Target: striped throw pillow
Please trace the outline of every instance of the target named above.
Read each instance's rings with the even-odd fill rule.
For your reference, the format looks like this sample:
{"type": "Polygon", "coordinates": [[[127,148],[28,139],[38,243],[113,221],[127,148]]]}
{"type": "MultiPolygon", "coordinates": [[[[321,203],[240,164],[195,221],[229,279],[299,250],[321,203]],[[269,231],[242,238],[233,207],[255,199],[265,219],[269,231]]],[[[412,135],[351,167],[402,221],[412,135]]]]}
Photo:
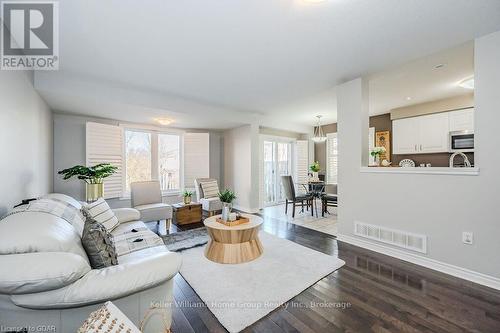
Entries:
{"type": "Polygon", "coordinates": [[[204,198],[211,198],[218,197],[219,190],[217,181],[210,181],[206,182],[202,182],[201,185],[202,191],[203,189],[204,198]]]}
{"type": "Polygon", "coordinates": [[[119,225],[118,219],[107,203],[103,198],[100,198],[96,201],[91,203],[84,206],[85,210],[87,211],[89,216],[97,222],[101,224],[110,232],[119,225]]]}

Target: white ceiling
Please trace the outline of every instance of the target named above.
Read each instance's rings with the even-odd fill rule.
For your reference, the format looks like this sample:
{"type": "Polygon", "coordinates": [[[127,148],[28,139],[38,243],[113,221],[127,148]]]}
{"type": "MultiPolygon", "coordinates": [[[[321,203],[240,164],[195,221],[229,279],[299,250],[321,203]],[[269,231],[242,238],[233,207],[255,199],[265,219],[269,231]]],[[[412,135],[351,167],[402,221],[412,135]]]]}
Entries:
{"type": "MultiPolygon", "coordinates": [[[[143,1],[121,0],[60,0],[60,71],[36,72],[35,86],[54,110],[147,123],[160,116],[172,117],[177,127],[227,128],[251,122],[258,122],[270,127],[304,131],[315,122],[315,114],[324,114],[326,123],[336,120],[335,85],[362,75],[370,75],[373,82],[372,112],[379,113],[407,102],[405,98],[410,95],[414,102],[452,93],[442,87],[446,75],[426,71],[443,82],[429,85],[429,77],[418,68],[433,65],[436,60],[411,63],[410,68],[400,65],[500,29],[500,0],[329,0],[315,5],[299,0],[221,0],[143,1]],[[418,79],[406,79],[416,72],[420,75],[418,79]],[[387,78],[372,73],[387,72],[387,78]]],[[[463,58],[454,54],[442,61],[449,64],[442,70],[453,72],[453,77],[470,72],[470,54],[463,58]]],[[[455,53],[468,54],[471,43],[455,53]]]]}

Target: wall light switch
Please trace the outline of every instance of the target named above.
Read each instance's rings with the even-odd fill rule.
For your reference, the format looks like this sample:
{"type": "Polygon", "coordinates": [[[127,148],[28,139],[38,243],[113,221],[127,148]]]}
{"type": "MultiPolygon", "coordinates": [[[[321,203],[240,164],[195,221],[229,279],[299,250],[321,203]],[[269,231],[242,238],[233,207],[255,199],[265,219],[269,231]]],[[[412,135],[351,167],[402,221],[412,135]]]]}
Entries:
{"type": "Polygon", "coordinates": [[[463,243],[466,244],[470,245],[473,244],[473,233],[471,232],[463,232],[462,239],[463,243]]]}

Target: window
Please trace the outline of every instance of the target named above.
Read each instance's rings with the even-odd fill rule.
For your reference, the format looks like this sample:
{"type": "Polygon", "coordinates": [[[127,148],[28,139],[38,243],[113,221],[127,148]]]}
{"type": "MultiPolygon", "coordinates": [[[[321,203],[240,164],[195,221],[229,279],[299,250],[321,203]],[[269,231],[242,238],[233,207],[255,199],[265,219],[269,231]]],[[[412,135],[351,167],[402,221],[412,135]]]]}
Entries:
{"type": "Polygon", "coordinates": [[[159,177],[162,191],[164,191],[180,189],[180,160],[179,147],[180,139],[178,135],[164,134],[158,134],[158,153],[159,177]]]}
{"type": "Polygon", "coordinates": [[[180,136],[176,134],[159,133],[133,130],[125,130],[125,168],[126,172],[125,183],[125,193],[130,193],[130,183],[137,181],[146,181],[157,178],[160,182],[162,192],[179,190],[181,188],[180,179],[180,136]]]}
{"type": "Polygon", "coordinates": [[[132,131],[126,131],[125,134],[126,174],[126,193],[130,192],[130,183],[138,181],[146,181],[152,179],[151,168],[152,157],[151,146],[151,134],[149,133],[132,131]]]}
{"type": "Polygon", "coordinates": [[[327,136],[327,184],[337,184],[338,166],[338,146],[337,133],[328,133],[327,136]]]}

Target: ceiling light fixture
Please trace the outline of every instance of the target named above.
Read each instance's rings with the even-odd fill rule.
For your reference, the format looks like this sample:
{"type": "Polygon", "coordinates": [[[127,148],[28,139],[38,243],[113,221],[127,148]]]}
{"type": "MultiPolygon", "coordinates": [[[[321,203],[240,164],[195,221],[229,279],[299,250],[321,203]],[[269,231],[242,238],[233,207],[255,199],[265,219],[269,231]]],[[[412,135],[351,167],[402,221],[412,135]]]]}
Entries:
{"type": "Polygon", "coordinates": [[[307,3],[321,3],[327,1],[325,0],[301,0],[307,3]]]}
{"type": "Polygon", "coordinates": [[[406,100],[409,101],[412,99],[412,98],[408,96],[407,98],[406,96],[406,100]]]}
{"type": "Polygon", "coordinates": [[[465,89],[468,89],[473,90],[474,88],[474,77],[470,77],[470,78],[465,79],[459,82],[458,85],[459,86],[465,89]]]}
{"type": "Polygon", "coordinates": [[[314,129],[314,135],[312,139],[314,142],[318,143],[325,142],[327,138],[322,129],[321,125],[321,121],[322,115],[317,115],[316,117],[318,118],[317,125],[314,129]]]}
{"type": "Polygon", "coordinates": [[[166,118],[156,118],[153,120],[163,126],[167,126],[171,124],[173,121],[173,120],[166,118]]]}

